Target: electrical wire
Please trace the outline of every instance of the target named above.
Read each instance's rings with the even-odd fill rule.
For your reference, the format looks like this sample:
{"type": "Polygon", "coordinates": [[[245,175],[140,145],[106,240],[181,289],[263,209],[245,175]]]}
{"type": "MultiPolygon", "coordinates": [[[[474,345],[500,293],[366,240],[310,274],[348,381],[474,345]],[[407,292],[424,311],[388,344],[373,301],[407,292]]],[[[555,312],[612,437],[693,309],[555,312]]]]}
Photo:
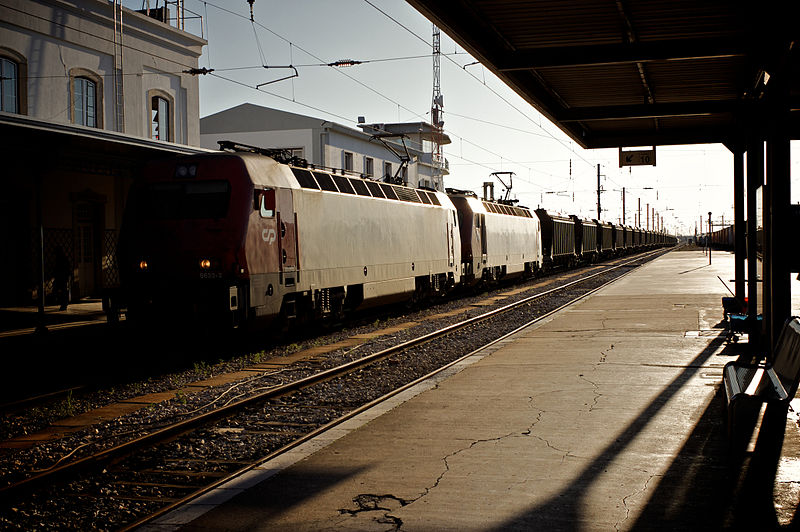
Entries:
{"type": "MultiPolygon", "coordinates": [[[[480,83],[513,109],[539,128],[579,158],[591,166],[595,164],[590,162],[577,152],[568,146],[561,140],[557,138],[539,124],[524,112],[495,90],[484,82],[483,82],[465,68],[451,58],[446,58],[480,83]]],[[[401,27],[427,45],[432,46],[428,41],[387,13],[369,0],[363,0],[365,2],[401,27]]]]}
{"type": "MultiPolygon", "coordinates": [[[[425,116],[405,106],[381,92],[364,83],[356,78],[326,62],[318,56],[302,47],[294,43],[287,38],[255,20],[252,23],[269,32],[278,38],[290,44],[292,44],[304,53],[320,62],[317,66],[325,65],[336,69],[336,71],[345,76],[359,85],[386,100],[398,106],[399,109],[402,109],[414,116],[418,117],[424,120],[425,116]]],[[[215,4],[211,2],[207,2],[209,5],[234,16],[244,19],[249,20],[249,18],[233,11],[215,4]]],[[[516,164],[511,160],[493,152],[471,141],[467,142],[492,154],[516,164]]],[[[316,108],[307,104],[300,104],[306,107],[328,113],[332,115],[341,118],[341,116],[333,113],[316,108]]],[[[266,91],[262,91],[288,101],[293,101],[284,97],[266,91]]],[[[450,130],[445,131],[459,138],[464,139],[450,130]]],[[[524,165],[520,165],[531,171],[534,170],[524,165]]],[[[451,54],[442,54],[452,61],[452,58],[447,56],[451,54]]],[[[243,84],[245,87],[250,85],[243,84]]]]}
{"type": "Polygon", "coordinates": [[[330,111],[296,100],[268,91],[256,87],[215,73],[211,73],[210,76],[217,78],[254,90],[264,93],[289,102],[295,103],[302,106],[340,119],[349,122],[356,122],[352,117],[346,117],[330,111]]]}

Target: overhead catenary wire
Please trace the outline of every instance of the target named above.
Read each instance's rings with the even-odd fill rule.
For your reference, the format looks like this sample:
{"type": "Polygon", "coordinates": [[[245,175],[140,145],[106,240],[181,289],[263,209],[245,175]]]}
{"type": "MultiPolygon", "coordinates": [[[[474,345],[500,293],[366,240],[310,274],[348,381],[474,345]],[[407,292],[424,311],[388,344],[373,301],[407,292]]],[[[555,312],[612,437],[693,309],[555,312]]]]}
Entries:
{"type": "MultiPolygon", "coordinates": [[[[489,90],[496,96],[522,116],[542,130],[547,135],[542,135],[553,139],[592,168],[594,168],[596,163],[592,163],[575,150],[556,137],[540,124],[494,89],[478,78],[465,68],[478,62],[461,65],[453,60],[450,56],[446,58],[457,66],[489,90]]],[[[382,9],[369,0],[363,0],[369,5],[422,42],[431,47],[431,45],[428,41],[382,9]]],[[[527,131],[482,120],[476,118],[474,120],[531,134],[536,134],[527,131]]],[[[614,179],[607,175],[603,177],[617,187],[621,187],[614,179]]],[[[451,111],[448,114],[455,116],[459,116],[451,111]]],[[[462,118],[469,118],[471,117],[460,116],[462,118]]]]}
{"type": "MultiPolygon", "coordinates": [[[[332,67],[338,72],[370,91],[384,99],[398,106],[398,108],[424,120],[425,116],[405,106],[378,90],[368,85],[338,68],[332,67]]],[[[326,66],[332,65],[315,54],[298,45],[280,34],[254,19],[253,24],[269,32],[276,37],[288,43],[293,44],[299,50],[318,61],[326,66]]],[[[244,16],[232,10],[222,7],[211,2],[206,2],[210,5],[222,11],[237,17],[249,20],[244,16]]],[[[494,155],[501,156],[475,143],[468,141],[469,143],[486,151],[494,155]]],[[[450,134],[462,138],[454,132],[446,130],[450,134]]],[[[511,158],[504,157],[502,158],[516,164],[511,158]]],[[[304,106],[315,109],[312,105],[303,104],[304,106]]],[[[534,170],[524,165],[520,165],[532,171],[534,170]]],[[[339,116],[333,113],[329,113],[333,116],[339,116]]],[[[428,46],[430,44],[423,40],[428,46]]],[[[449,56],[451,54],[441,54],[449,56]]]]}
{"type": "MultiPolygon", "coordinates": [[[[506,98],[484,82],[483,82],[465,68],[462,68],[466,65],[461,65],[453,60],[451,57],[446,58],[474,79],[479,82],[504,102],[521,115],[535,125],[536,125],[551,137],[582,160],[591,166],[595,164],[590,162],[577,152],[564,144],[562,140],[558,139],[529,116],[506,98]]],[[[432,46],[426,39],[422,37],[382,9],[374,4],[371,0],[363,0],[365,2],[401,27],[427,45],[432,46]]]]}
{"type": "MultiPolygon", "coordinates": [[[[352,117],[348,117],[296,100],[268,91],[253,86],[212,72],[211,76],[229,82],[276,97],[283,100],[292,102],[307,108],[336,117],[345,121],[352,121],[352,117]]],[[[470,164],[485,168],[490,171],[494,171],[495,167],[464,157],[463,155],[451,154],[452,157],[462,160],[470,164]]],[[[518,175],[517,179],[538,188],[543,192],[549,191],[549,187],[546,187],[518,175]]],[[[521,191],[514,194],[523,195],[537,194],[539,192],[527,192],[521,191]]],[[[576,190],[577,193],[592,192],[590,191],[576,190]]],[[[559,183],[564,183],[569,181],[569,179],[564,179],[559,183]]],[[[473,144],[465,139],[460,139],[467,142],[473,144]]],[[[547,174],[556,177],[558,177],[552,174],[547,174]]],[[[537,173],[545,173],[543,172],[537,171],[537,173]]],[[[507,162],[513,163],[512,160],[507,162]]]]}
{"type": "MultiPolygon", "coordinates": [[[[514,110],[533,124],[540,128],[546,135],[560,144],[570,152],[591,167],[594,168],[596,164],[591,162],[578,152],[566,144],[560,139],[555,136],[540,124],[489,85],[487,85],[484,78],[483,82],[472,73],[468,71],[465,67],[470,65],[461,65],[455,61],[450,57],[446,58],[481,84],[501,100],[514,110]]],[[[428,46],[433,46],[427,40],[392,16],[384,10],[377,6],[370,0],[363,0],[369,5],[428,46]]],[[[605,179],[609,181],[616,186],[621,186],[606,174],[605,179]]]]}
{"type": "MultiPolygon", "coordinates": [[[[201,72],[200,69],[194,69],[189,65],[185,65],[187,70],[171,72],[126,72],[122,74],[125,76],[136,76],[149,75],[156,76],[164,74],[178,74],[182,73],[201,74],[210,74],[213,70],[217,72],[250,69],[256,69],[268,67],[266,58],[256,32],[256,40],[259,57],[263,64],[259,66],[251,66],[227,68],[217,68],[213,69],[207,68],[201,72]]],[[[297,101],[294,97],[290,99],[285,98],[277,94],[262,90],[258,87],[254,87],[258,90],[276,97],[297,103],[305,107],[350,121],[355,121],[327,110],[297,101]]],[[[416,116],[424,119],[424,116],[406,107],[353,77],[343,73],[345,75],[358,83],[364,87],[394,103],[416,116]]],[[[426,58],[430,55],[422,55],[372,59],[359,61],[359,63],[371,63],[406,60],[412,59],[426,58]]],[[[309,67],[331,67],[332,63],[326,62],[303,48],[299,47],[297,48],[320,61],[319,63],[314,63],[294,66],[290,68],[309,67]]],[[[234,12],[212,3],[204,2],[204,7],[206,10],[206,27],[209,23],[209,18],[207,15],[207,8],[209,4],[213,7],[238,16],[242,16],[234,12]]],[[[255,24],[270,32],[289,43],[291,48],[294,44],[255,20],[252,21],[254,33],[256,31],[255,24]]],[[[69,74],[60,74],[49,76],[27,76],[28,79],[69,78],[69,74]]],[[[232,79],[216,74],[215,77],[239,84],[240,85],[250,87],[250,86],[232,79]]],[[[61,23],[63,27],[87,34],[86,32],[61,23]]],[[[139,52],[144,51],[126,44],[127,49],[139,52]]],[[[100,77],[105,77],[112,76],[113,72],[106,74],[100,74],[100,77]]],[[[482,149],[482,147],[474,142],[468,141],[471,144],[482,149]]],[[[441,54],[447,56],[460,54],[456,52],[452,54],[441,54]]],[[[295,77],[297,76],[287,76],[281,80],[295,77]]],[[[271,83],[280,80],[273,80],[271,83]]],[[[209,67],[211,65],[209,57],[209,67]]],[[[492,153],[490,150],[485,151],[492,153]]]]}
{"type": "Polygon", "coordinates": [[[289,102],[295,103],[304,107],[350,122],[356,122],[352,117],[346,117],[325,109],[320,108],[297,100],[292,100],[292,99],[273,92],[267,91],[252,85],[236,80],[214,73],[210,76],[217,78],[254,90],[264,93],[289,102]]]}
{"type": "MultiPolygon", "coordinates": [[[[504,162],[513,165],[522,166],[532,172],[533,169],[524,164],[505,157],[479,144],[464,138],[452,131],[447,131],[452,135],[469,144],[477,148],[500,158],[500,165],[501,169],[504,162]]],[[[290,99],[268,91],[263,91],[260,86],[256,86],[255,89],[287,101],[291,101],[305,107],[329,114],[345,120],[352,120],[335,113],[296,100],[294,96],[290,99]]],[[[385,99],[397,105],[399,109],[404,109],[413,115],[423,118],[421,114],[419,114],[382,93],[376,90],[350,75],[345,74],[346,76],[360,85],[378,94],[385,99]]],[[[491,171],[495,170],[498,166],[492,166],[469,159],[462,156],[450,155],[470,164],[483,167],[491,171]]],[[[331,63],[325,63],[317,56],[298,46],[300,50],[320,61],[318,64],[313,64],[313,66],[331,66],[331,63]]],[[[545,187],[528,179],[521,178],[521,181],[528,183],[544,191],[551,187],[545,187]]],[[[254,22],[288,43],[292,46],[292,42],[259,23],[254,22]]],[[[561,177],[551,173],[536,170],[536,173],[554,178],[561,177]]],[[[556,188],[562,183],[568,183],[573,179],[569,178],[560,181],[556,188]]],[[[548,134],[547,136],[561,143],[558,139],[548,134]]],[[[231,81],[236,81],[222,76],[216,76],[231,81]]],[[[244,86],[251,87],[248,85],[240,82],[236,82],[244,86]]],[[[533,132],[528,132],[535,135],[537,134],[533,132]]]]}
{"type": "MultiPolygon", "coordinates": [[[[276,97],[283,100],[292,102],[307,108],[330,115],[345,121],[353,121],[352,117],[346,117],[325,109],[320,108],[297,100],[293,100],[289,98],[273,92],[267,91],[249,84],[220,75],[212,72],[211,76],[229,82],[276,97]]],[[[453,154],[451,156],[467,162],[467,163],[485,168],[494,172],[495,167],[457,155],[453,154]]],[[[521,180],[534,186],[544,189],[541,185],[523,178],[521,180]]],[[[465,139],[461,139],[471,144],[474,144],[465,139]]],[[[475,144],[476,147],[481,147],[475,144]]]]}

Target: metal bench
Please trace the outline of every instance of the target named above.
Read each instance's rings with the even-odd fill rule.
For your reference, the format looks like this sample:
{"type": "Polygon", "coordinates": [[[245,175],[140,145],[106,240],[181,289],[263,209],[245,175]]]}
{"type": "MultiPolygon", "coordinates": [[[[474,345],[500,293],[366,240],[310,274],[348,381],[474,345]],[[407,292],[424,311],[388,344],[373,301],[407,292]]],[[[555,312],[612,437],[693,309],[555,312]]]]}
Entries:
{"type": "Polygon", "coordinates": [[[723,378],[727,401],[727,415],[728,435],[733,441],[745,436],[749,441],[749,434],[744,434],[744,423],[751,424],[763,403],[785,406],[794,398],[800,378],[800,318],[792,317],[785,323],[778,340],[771,363],[762,364],[748,364],[736,362],[728,362],[723,369],[723,378]]]}

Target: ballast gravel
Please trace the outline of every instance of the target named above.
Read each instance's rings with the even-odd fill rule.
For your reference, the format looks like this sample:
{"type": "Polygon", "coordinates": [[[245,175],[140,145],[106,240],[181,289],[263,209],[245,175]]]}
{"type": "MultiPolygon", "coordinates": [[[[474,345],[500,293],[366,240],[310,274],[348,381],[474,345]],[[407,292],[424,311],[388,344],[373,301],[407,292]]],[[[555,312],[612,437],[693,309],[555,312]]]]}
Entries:
{"type": "MultiPolygon", "coordinates": [[[[24,500],[0,504],[0,526],[5,529],[53,528],[58,529],[113,529],[129,524],[163,506],[169,499],[179,498],[214,479],[215,474],[228,473],[273,452],[321,426],[496,339],[625,272],[630,268],[621,268],[573,288],[535,300],[499,318],[486,320],[445,338],[432,341],[390,357],[357,372],[325,382],[277,400],[273,400],[129,458],[113,470],[88,475],[64,485],[38,490],[24,500]]],[[[270,371],[234,385],[225,385],[183,396],[83,430],[68,437],[27,449],[0,453],[0,485],[6,485],[58,464],[60,460],[77,458],[102,448],[110,447],[196,412],[210,409],[229,401],[386,348],[529,296],[544,289],[539,289],[503,299],[495,306],[469,306],[474,302],[488,299],[492,293],[442,303],[420,311],[377,320],[361,317],[362,322],[317,338],[302,340],[253,355],[243,355],[218,364],[205,366],[146,382],[146,390],[158,391],[169,390],[226,371],[236,371],[254,362],[285,355],[315,344],[332,343],[349,337],[409,321],[420,322],[414,327],[314,358],[313,362],[301,361],[281,371],[270,371]],[[466,309],[454,316],[425,321],[427,315],[444,313],[459,308],[466,309]]],[[[131,383],[125,390],[106,391],[80,399],[82,409],[117,400],[143,388],[145,383],[131,383]]],[[[31,431],[44,423],[37,416],[52,417],[52,412],[29,412],[18,415],[17,430],[31,431]]]]}

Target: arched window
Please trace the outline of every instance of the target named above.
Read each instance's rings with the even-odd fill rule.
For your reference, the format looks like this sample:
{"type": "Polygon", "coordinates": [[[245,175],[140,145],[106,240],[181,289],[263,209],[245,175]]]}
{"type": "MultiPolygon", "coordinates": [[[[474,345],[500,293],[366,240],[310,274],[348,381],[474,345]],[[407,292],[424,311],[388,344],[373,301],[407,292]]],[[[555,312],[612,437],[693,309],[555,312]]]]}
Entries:
{"type": "Polygon", "coordinates": [[[170,104],[168,100],[161,96],[153,96],[151,100],[151,138],[159,140],[169,141],[171,139],[170,130],[170,104]]]}
{"type": "Polygon", "coordinates": [[[149,138],[170,142],[175,142],[175,113],[173,96],[161,89],[151,89],[147,91],[148,113],[150,127],[149,138]]]}
{"type": "Polygon", "coordinates": [[[98,128],[103,128],[103,78],[90,70],[77,67],[69,70],[71,96],[70,101],[70,108],[71,121],[75,124],[98,128]]]}
{"type": "Polygon", "coordinates": [[[3,80],[0,84],[0,111],[12,113],[19,113],[19,68],[17,62],[4,57],[0,57],[0,80],[3,80]]]}
{"type": "Polygon", "coordinates": [[[74,123],[91,127],[98,127],[98,121],[97,117],[98,99],[97,85],[93,80],[83,77],[75,77],[73,80],[73,121],[74,123]]]}

